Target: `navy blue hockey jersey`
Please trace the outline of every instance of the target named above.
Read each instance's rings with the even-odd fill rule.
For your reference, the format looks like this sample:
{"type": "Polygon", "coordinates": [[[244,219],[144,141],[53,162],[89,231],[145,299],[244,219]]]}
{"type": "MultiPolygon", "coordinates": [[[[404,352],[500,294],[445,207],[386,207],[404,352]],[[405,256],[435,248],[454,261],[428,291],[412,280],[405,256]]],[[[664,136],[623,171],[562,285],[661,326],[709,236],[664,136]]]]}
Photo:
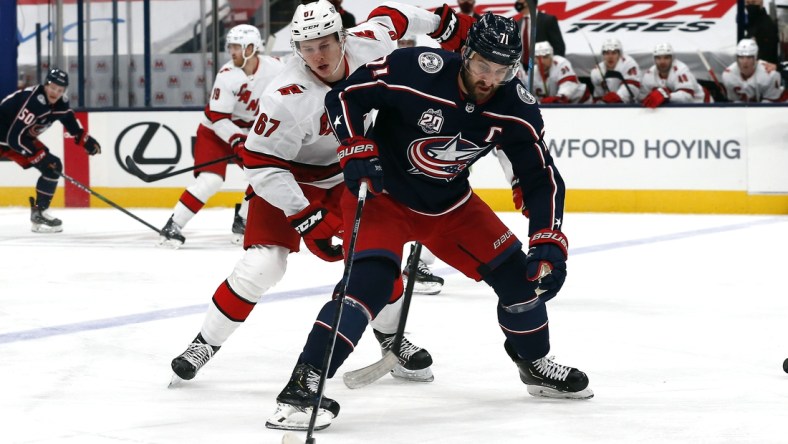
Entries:
{"type": "Polygon", "coordinates": [[[56,121],[60,121],[72,136],[80,136],[83,130],[74,113],[70,108],[65,95],[52,106],[48,102],[43,85],[37,85],[18,91],[7,96],[0,104],[0,143],[7,145],[16,152],[26,156],[32,155],[37,149],[33,144],[33,140],[46,130],[56,121]]]}
{"type": "Polygon", "coordinates": [[[461,57],[457,54],[437,49],[420,47],[396,50],[387,57],[362,66],[345,81],[337,85],[326,97],[326,107],[335,133],[340,140],[363,134],[363,117],[373,109],[379,110],[374,125],[367,135],[378,144],[384,177],[384,188],[392,197],[415,211],[428,214],[442,214],[464,203],[472,195],[468,179],[470,166],[494,148],[500,149],[511,161],[514,173],[519,179],[530,218],[530,233],[546,228],[559,230],[563,214],[565,189],[563,181],[543,140],[543,121],[536,101],[517,78],[501,86],[485,103],[476,104],[463,94],[460,88],[458,75],[462,65],[461,57]]]}

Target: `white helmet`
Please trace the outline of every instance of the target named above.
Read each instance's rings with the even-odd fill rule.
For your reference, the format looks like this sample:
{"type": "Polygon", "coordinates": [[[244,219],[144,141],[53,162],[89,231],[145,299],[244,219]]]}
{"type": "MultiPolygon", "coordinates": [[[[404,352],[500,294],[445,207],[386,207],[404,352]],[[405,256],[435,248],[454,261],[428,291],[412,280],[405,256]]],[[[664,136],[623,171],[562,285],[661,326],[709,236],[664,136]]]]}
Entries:
{"type": "Polygon", "coordinates": [[[653,52],[653,56],[673,56],[673,49],[670,43],[659,43],[654,47],[653,52]]]}
{"type": "Polygon", "coordinates": [[[601,50],[603,53],[607,51],[618,51],[620,54],[622,51],[622,47],[621,43],[618,39],[614,38],[609,38],[604,40],[602,44],[601,50]]]}
{"type": "Polygon", "coordinates": [[[297,42],[315,39],[336,33],[341,33],[343,29],[341,17],[334,6],[327,0],[319,0],[315,2],[299,5],[294,14],[291,24],[291,37],[293,42],[297,42]]]}
{"type": "Polygon", "coordinates": [[[750,39],[742,39],[738,44],[736,50],[736,56],[739,57],[743,56],[746,57],[757,57],[758,53],[758,45],[754,40],[750,39]]]}
{"type": "Polygon", "coordinates": [[[234,27],[226,34],[226,50],[232,44],[238,44],[245,50],[247,46],[252,45],[256,51],[260,52],[262,49],[262,39],[259,30],[254,26],[246,24],[242,24],[234,27]]]}
{"type": "Polygon", "coordinates": [[[535,43],[534,54],[536,56],[553,56],[554,52],[553,48],[550,43],[545,41],[535,43]]]}

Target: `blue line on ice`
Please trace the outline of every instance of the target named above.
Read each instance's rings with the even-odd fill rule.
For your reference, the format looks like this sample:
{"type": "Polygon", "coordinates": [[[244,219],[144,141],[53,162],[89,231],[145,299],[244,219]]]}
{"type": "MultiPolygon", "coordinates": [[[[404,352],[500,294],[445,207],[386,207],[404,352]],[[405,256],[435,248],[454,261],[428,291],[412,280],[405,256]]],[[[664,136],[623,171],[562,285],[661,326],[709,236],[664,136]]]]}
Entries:
{"type": "MultiPolygon", "coordinates": [[[[82,322],[0,334],[0,344],[16,342],[66,334],[70,334],[160,320],[202,313],[206,312],[207,304],[200,304],[187,306],[82,322]]],[[[656,243],[750,228],[756,226],[781,222],[785,222],[787,218],[775,217],[716,227],[707,228],[643,238],[570,249],[570,255],[572,256],[656,243]]],[[[271,302],[289,299],[319,295],[326,295],[333,290],[333,285],[307,288],[282,292],[274,292],[267,294],[261,299],[260,303],[271,302]]],[[[443,275],[458,273],[452,268],[435,270],[443,275]]]]}

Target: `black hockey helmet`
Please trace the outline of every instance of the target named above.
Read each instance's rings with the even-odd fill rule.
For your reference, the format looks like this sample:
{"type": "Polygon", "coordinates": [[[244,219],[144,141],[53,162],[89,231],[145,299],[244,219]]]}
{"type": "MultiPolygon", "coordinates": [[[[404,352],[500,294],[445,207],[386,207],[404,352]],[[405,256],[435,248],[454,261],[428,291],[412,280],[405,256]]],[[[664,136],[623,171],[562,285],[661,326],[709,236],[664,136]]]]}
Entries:
{"type": "Polygon", "coordinates": [[[470,28],[466,41],[466,47],[463,53],[463,58],[470,59],[473,51],[490,61],[503,65],[516,66],[520,61],[522,54],[522,39],[516,23],[513,19],[500,16],[487,12],[476,22],[470,28]]]}
{"type": "Polygon", "coordinates": [[[68,74],[64,71],[57,68],[51,69],[47,75],[45,83],[52,83],[64,87],[68,87],[69,81],[68,74]]]}

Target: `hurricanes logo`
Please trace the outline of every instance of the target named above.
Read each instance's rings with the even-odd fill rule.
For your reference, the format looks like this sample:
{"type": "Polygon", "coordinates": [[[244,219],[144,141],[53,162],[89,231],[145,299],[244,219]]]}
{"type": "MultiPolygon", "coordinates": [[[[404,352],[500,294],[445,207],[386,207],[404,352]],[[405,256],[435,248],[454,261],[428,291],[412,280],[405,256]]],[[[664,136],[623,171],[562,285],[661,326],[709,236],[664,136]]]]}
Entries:
{"type": "Polygon", "coordinates": [[[412,174],[421,174],[436,179],[442,179],[448,182],[466,170],[468,166],[474,162],[479,155],[489,147],[480,147],[469,141],[462,138],[461,133],[453,137],[434,137],[416,140],[408,147],[408,159],[413,167],[408,172],[412,174]]]}

